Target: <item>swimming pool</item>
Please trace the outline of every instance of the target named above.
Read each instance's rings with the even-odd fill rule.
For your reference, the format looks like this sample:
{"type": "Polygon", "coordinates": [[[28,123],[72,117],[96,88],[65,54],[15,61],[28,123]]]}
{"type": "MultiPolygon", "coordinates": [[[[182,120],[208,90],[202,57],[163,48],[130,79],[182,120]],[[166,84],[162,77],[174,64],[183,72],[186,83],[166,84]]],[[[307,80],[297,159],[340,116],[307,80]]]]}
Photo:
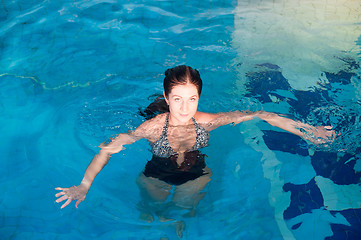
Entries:
{"type": "Polygon", "coordinates": [[[0,170],[0,239],[177,239],[173,223],[146,223],[139,220],[137,207],[139,192],[135,180],[151,156],[147,141],[139,141],[113,157],[109,163],[97,177],[85,201],[76,209],[72,206],[61,210],[54,197],[56,186],[71,186],[80,182],[85,169],[92,157],[98,150],[97,146],[111,136],[134,128],[145,120],[137,113],[151,102],[150,95],[162,92],[162,74],[166,68],[179,64],[186,64],[199,69],[204,82],[204,92],[200,101],[200,111],[220,112],[239,109],[263,110],[287,114],[293,118],[316,125],[332,125],[341,134],[331,146],[312,146],[298,138],[259,121],[248,122],[235,127],[228,126],[212,131],[210,146],[204,150],[208,157],[207,165],[213,170],[212,180],[205,190],[207,194],[199,204],[196,217],[183,219],[186,224],[183,239],[320,239],[361,239],[361,210],[360,109],[361,99],[360,60],[361,30],[360,1],[143,1],[18,1],[2,1],[0,9],[0,97],[0,119],[2,136],[0,170]]]}

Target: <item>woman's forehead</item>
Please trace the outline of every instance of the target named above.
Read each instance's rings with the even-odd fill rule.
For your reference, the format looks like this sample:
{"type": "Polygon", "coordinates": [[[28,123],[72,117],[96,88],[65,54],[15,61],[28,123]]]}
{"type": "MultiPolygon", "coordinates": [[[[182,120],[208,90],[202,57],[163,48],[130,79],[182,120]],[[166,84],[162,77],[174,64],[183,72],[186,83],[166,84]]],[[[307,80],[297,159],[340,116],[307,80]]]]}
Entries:
{"type": "Polygon", "coordinates": [[[188,84],[177,85],[172,88],[170,94],[171,95],[178,95],[182,96],[182,95],[186,96],[190,96],[197,95],[198,97],[198,91],[197,87],[193,84],[188,83],[188,84]]]}

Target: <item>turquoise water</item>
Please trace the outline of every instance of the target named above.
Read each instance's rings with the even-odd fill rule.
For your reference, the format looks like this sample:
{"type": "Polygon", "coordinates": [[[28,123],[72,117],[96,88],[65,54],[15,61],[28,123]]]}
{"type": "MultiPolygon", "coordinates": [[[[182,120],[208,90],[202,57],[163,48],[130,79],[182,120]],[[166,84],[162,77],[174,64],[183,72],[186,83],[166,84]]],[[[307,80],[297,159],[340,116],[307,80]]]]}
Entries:
{"type": "Polygon", "coordinates": [[[108,164],[97,177],[85,201],[76,210],[73,204],[62,210],[55,200],[55,186],[71,186],[79,183],[99,144],[115,134],[133,129],[145,120],[137,113],[152,101],[148,96],[162,92],[163,70],[179,64],[187,64],[199,70],[205,84],[199,106],[200,111],[219,112],[239,109],[263,110],[287,114],[292,118],[315,125],[333,125],[339,135],[333,144],[328,146],[313,146],[294,136],[259,121],[248,122],[234,127],[226,126],[212,132],[210,146],[203,151],[208,155],[207,165],[213,170],[212,180],[205,189],[206,195],[199,205],[195,217],[182,219],[186,224],[183,239],[306,239],[361,239],[361,198],[360,121],[361,87],[360,60],[361,30],[360,1],[238,1],[3,1],[0,6],[0,122],[2,135],[0,157],[0,239],[158,239],[162,238],[177,239],[174,223],[146,223],[139,220],[137,207],[140,197],[135,180],[151,156],[147,142],[142,140],[113,156],[108,164]]]}

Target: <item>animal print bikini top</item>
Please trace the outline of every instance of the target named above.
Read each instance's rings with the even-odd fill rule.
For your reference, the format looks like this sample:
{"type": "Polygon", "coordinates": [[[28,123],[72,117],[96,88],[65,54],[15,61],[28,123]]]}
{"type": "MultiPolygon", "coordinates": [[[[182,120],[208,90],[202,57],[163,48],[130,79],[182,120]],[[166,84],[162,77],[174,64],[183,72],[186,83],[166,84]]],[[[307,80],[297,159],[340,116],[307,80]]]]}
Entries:
{"type": "MultiPolygon", "coordinates": [[[[155,155],[159,157],[163,157],[167,158],[173,155],[177,154],[172,148],[169,143],[167,135],[168,134],[169,118],[169,113],[166,117],[165,124],[162,133],[160,137],[156,142],[152,143],[151,144],[151,152],[155,155]]],[[[192,120],[195,127],[197,136],[196,137],[196,141],[194,145],[189,151],[194,151],[204,147],[208,146],[209,138],[209,132],[205,130],[202,126],[199,125],[193,117],[192,116],[192,120]]]]}

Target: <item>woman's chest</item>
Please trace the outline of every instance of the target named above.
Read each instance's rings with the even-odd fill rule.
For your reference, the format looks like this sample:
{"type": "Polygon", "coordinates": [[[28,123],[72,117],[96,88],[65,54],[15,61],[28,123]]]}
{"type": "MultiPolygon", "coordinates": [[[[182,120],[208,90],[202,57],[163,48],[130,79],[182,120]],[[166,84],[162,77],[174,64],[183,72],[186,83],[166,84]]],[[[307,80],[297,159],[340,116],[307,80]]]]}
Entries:
{"type": "Polygon", "coordinates": [[[176,153],[183,153],[188,151],[191,150],[196,143],[197,139],[197,135],[196,130],[194,126],[190,126],[184,127],[183,126],[179,127],[175,127],[169,127],[167,135],[167,140],[168,138],[169,145],[173,150],[176,153]]]}

